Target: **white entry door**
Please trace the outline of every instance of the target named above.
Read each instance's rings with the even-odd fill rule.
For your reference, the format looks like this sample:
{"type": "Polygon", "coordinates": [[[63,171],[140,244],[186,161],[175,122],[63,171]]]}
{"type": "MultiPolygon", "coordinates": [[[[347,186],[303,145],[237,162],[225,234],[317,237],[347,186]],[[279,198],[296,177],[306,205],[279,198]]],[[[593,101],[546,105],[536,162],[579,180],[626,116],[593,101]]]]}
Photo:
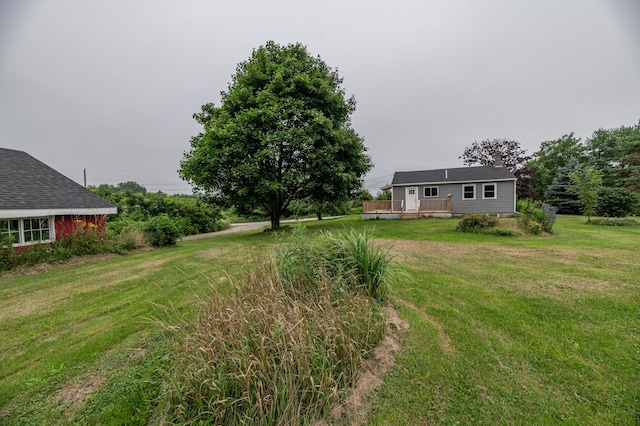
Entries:
{"type": "Polygon", "coordinates": [[[406,203],[405,211],[418,211],[418,192],[417,187],[406,187],[405,205],[406,203]]]}

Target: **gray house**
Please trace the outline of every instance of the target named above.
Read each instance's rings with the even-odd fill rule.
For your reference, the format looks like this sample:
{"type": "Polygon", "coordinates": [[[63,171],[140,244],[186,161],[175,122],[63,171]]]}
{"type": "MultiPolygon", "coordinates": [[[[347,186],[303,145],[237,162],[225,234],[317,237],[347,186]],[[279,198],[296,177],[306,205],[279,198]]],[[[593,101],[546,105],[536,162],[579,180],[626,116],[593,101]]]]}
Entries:
{"type": "Polygon", "coordinates": [[[386,218],[415,218],[423,216],[448,217],[468,213],[484,213],[500,216],[506,216],[514,214],[516,210],[516,176],[503,166],[478,166],[431,170],[400,172],[395,173],[391,184],[384,188],[391,191],[392,197],[391,201],[372,201],[363,203],[363,219],[386,218]]]}

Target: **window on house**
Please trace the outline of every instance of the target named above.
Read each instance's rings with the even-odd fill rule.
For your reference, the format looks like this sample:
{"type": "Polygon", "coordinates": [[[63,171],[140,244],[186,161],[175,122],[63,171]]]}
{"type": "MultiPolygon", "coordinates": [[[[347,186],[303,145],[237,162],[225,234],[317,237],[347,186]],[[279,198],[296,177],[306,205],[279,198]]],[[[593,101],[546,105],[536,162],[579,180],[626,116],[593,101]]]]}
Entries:
{"type": "Polygon", "coordinates": [[[496,184],[494,183],[486,183],[488,184],[483,184],[483,199],[496,199],[497,197],[497,191],[496,184]]]}
{"type": "Polygon", "coordinates": [[[16,219],[0,220],[0,237],[11,236],[14,244],[25,244],[51,241],[52,237],[51,222],[50,218],[27,218],[25,219],[16,219]]]}
{"type": "Polygon", "coordinates": [[[425,187],[424,190],[424,197],[438,197],[438,187],[425,187]]]}
{"type": "Polygon", "coordinates": [[[3,240],[8,237],[12,237],[14,243],[20,242],[19,235],[20,231],[19,230],[19,221],[16,219],[10,219],[8,220],[0,220],[0,239],[3,240]]]}
{"type": "Polygon", "coordinates": [[[475,185],[463,185],[463,191],[462,198],[466,200],[471,200],[475,199],[475,185]]]}

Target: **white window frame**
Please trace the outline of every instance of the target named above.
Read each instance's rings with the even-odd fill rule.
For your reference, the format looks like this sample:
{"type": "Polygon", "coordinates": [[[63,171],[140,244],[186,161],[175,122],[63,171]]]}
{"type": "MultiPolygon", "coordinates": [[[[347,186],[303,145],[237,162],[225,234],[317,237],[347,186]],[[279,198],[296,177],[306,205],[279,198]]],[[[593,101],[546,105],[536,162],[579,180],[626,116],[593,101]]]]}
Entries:
{"type": "Polygon", "coordinates": [[[483,183],[482,188],[482,198],[485,199],[496,199],[498,198],[497,193],[497,183],[483,183]],[[485,194],[486,194],[485,189],[488,186],[493,186],[494,188],[494,196],[492,197],[486,197],[485,194]]]}
{"type": "Polygon", "coordinates": [[[475,200],[476,198],[476,184],[463,184],[462,187],[462,199],[465,200],[475,200]],[[471,198],[465,196],[465,188],[468,187],[472,187],[473,189],[473,197],[471,198]]]}
{"type": "MultiPolygon", "coordinates": [[[[18,241],[13,243],[13,247],[18,247],[27,246],[45,243],[50,243],[55,241],[55,222],[53,216],[46,217],[36,217],[14,218],[0,219],[3,220],[10,221],[14,220],[18,220],[18,241]],[[24,224],[26,220],[33,220],[31,219],[39,220],[46,219],[48,222],[49,238],[45,240],[41,239],[41,240],[25,242],[25,229],[24,224]]],[[[6,235],[5,233],[1,233],[2,236],[6,235]]]]}
{"type": "Polygon", "coordinates": [[[439,196],[439,187],[437,186],[427,186],[423,188],[423,194],[424,198],[435,198],[439,196]],[[436,195],[427,195],[427,189],[430,189],[431,194],[433,194],[433,189],[437,190],[436,191],[436,195]]]}

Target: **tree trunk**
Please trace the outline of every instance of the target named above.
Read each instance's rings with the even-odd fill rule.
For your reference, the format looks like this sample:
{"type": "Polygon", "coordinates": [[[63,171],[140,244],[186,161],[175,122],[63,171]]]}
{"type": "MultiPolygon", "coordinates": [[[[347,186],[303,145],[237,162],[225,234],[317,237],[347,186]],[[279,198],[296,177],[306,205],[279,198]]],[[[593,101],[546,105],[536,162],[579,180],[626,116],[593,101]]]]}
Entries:
{"type": "Polygon", "coordinates": [[[271,225],[271,230],[275,230],[280,228],[280,210],[281,209],[277,208],[270,213],[271,225]]]}
{"type": "Polygon", "coordinates": [[[316,215],[317,213],[317,218],[318,220],[322,220],[322,217],[321,212],[317,212],[316,215]]]}

